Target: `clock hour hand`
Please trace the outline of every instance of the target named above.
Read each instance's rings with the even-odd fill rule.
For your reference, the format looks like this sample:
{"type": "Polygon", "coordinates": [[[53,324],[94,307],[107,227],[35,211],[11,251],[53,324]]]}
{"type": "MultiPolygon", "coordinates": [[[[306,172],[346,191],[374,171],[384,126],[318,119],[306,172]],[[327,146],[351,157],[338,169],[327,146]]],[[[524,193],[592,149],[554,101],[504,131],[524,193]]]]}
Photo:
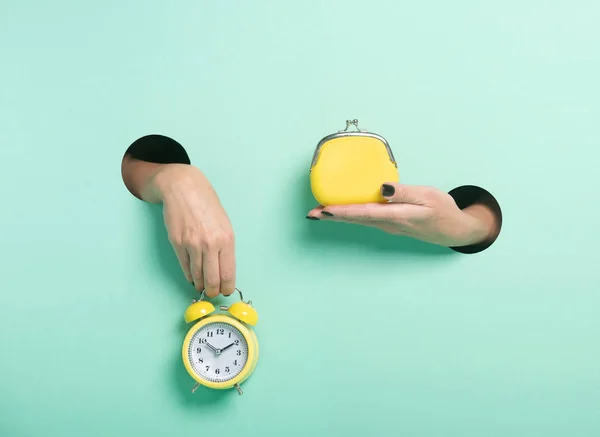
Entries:
{"type": "Polygon", "coordinates": [[[207,342],[205,343],[207,347],[208,347],[214,352],[218,354],[219,352],[221,352],[209,343],[207,342]]]}

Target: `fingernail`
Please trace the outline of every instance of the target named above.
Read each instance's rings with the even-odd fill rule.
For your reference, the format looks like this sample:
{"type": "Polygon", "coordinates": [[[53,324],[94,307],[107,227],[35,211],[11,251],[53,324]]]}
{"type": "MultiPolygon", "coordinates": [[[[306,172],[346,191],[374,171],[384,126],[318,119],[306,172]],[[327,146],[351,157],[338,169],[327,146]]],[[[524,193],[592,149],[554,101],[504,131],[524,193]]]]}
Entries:
{"type": "Polygon", "coordinates": [[[395,193],[395,189],[392,185],[384,184],[383,183],[382,189],[382,193],[384,197],[390,197],[394,195],[395,193]]]}
{"type": "Polygon", "coordinates": [[[320,220],[319,218],[311,216],[307,216],[306,218],[310,220],[320,220]]]}
{"type": "Polygon", "coordinates": [[[322,216],[323,215],[332,217],[333,215],[333,214],[327,211],[321,211],[322,216]]]}

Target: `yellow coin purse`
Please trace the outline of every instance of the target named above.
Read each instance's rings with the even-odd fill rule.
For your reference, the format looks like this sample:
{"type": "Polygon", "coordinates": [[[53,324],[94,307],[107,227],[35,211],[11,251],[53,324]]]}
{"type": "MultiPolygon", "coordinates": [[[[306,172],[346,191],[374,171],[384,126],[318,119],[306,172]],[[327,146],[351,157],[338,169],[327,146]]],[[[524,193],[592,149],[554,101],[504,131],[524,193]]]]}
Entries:
{"type": "Polygon", "coordinates": [[[379,135],[358,128],[358,120],[346,120],[346,128],[321,139],[315,150],[310,169],[310,182],[313,195],[318,203],[323,206],[333,205],[377,203],[386,202],[381,193],[381,185],[386,182],[399,182],[399,177],[396,160],[386,139],[379,135]],[[351,126],[355,127],[356,131],[348,131],[351,126]]]}
{"type": "Polygon", "coordinates": [[[240,385],[254,372],[258,359],[259,351],[258,340],[253,328],[258,320],[258,315],[251,302],[244,302],[241,290],[236,289],[240,296],[240,301],[228,306],[220,306],[220,314],[212,304],[204,299],[204,290],[198,301],[194,301],[185,311],[184,318],[186,323],[196,322],[189,330],[184,340],[182,348],[182,355],[183,363],[188,373],[196,382],[193,392],[201,385],[211,389],[226,389],[235,388],[241,396],[242,392],[240,385]]]}

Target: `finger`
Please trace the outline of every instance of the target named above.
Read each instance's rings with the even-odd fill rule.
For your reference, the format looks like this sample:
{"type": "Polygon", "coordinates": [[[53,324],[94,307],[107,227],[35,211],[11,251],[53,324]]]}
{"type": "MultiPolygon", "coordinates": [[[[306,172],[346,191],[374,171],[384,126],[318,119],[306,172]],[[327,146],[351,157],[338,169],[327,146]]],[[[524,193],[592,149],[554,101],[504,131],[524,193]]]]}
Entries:
{"type": "Polygon", "coordinates": [[[189,251],[190,263],[193,282],[197,291],[201,292],[204,288],[203,260],[202,252],[197,250],[189,251]]]}
{"type": "Polygon", "coordinates": [[[328,206],[321,211],[322,218],[327,220],[342,219],[350,219],[365,222],[371,221],[380,222],[395,222],[404,220],[421,215],[421,211],[425,209],[424,207],[410,204],[389,204],[372,203],[368,204],[352,205],[328,206]]]}
{"type": "Polygon", "coordinates": [[[194,282],[193,277],[191,271],[190,261],[190,257],[188,251],[184,247],[180,246],[174,246],[174,250],[179,262],[182,269],[184,275],[188,281],[193,284],[194,282]]]}
{"type": "Polygon", "coordinates": [[[209,251],[207,252],[203,252],[202,258],[203,260],[203,264],[204,286],[207,297],[216,297],[220,292],[219,256],[218,251],[209,251]]]}
{"type": "Polygon", "coordinates": [[[313,209],[307,214],[306,218],[310,220],[320,220],[321,218],[321,212],[323,209],[322,205],[313,209]]]}
{"type": "Polygon", "coordinates": [[[332,217],[327,220],[337,222],[363,226],[377,228],[390,224],[389,222],[377,220],[364,220],[349,218],[338,218],[332,217]]]}
{"type": "Polygon", "coordinates": [[[220,284],[220,292],[225,296],[231,295],[235,289],[235,282],[236,278],[235,276],[236,266],[235,255],[233,247],[224,247],[219,253],[219,262],[220,284]]]}
{"type": "Polygon", "coordinates": [[[326,206],[320,213],[322,220],[341,220],[345,221],[350,220],[355,220],[363,222],[372,221],[386,221],[393,220],[396,210],[392,205],[375,203],[368,204],[342,205],[326,206]]]}
{"type": "Polygon", "coordinates": [[[381,193],[386,200],[396,203],[405,203],[417,205],[425,205],[431,194],[431,187],[406,185],[404,184],[388,182],[383,184],[381,188],[381,193]]]}
{"type": "Polygon", "coordinates": [[[410,232],[406,228],[395,222],[384,221],[370,220],[362,220],[347,218],[341,218],[331,217],[327,219],[331,221],[356,225],[377,229],[383,231],[387,233],[404,236],[410,235],[410,232]]]}

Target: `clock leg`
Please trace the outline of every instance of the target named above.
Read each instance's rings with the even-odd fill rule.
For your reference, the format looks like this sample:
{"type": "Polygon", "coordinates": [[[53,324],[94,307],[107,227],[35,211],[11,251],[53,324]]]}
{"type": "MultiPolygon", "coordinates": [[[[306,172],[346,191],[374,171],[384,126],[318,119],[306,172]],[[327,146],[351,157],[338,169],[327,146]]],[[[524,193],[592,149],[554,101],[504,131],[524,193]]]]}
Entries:
{"type": "Polygon", "coordinates": [[[194,393],[195,393],[198,388],[201,385],[198,383],[196,383],[192,389],[191,392],[194,393]]]}
{"type": "Polygon", "coordinates": [[[242,395],[243,393],[239,384],[235,384],[234,386],[238,392],[239,395],[242,395]]]}

